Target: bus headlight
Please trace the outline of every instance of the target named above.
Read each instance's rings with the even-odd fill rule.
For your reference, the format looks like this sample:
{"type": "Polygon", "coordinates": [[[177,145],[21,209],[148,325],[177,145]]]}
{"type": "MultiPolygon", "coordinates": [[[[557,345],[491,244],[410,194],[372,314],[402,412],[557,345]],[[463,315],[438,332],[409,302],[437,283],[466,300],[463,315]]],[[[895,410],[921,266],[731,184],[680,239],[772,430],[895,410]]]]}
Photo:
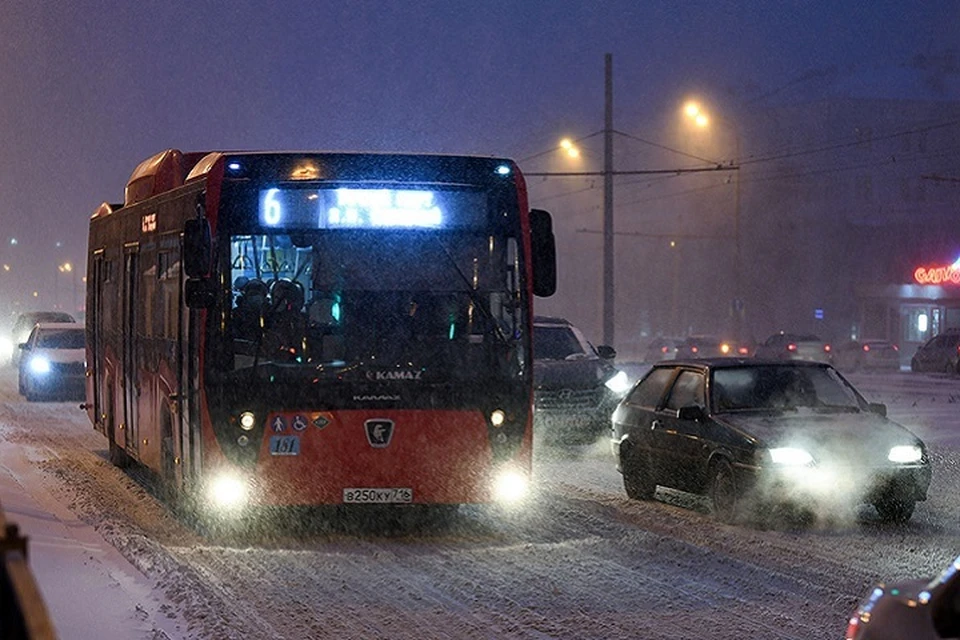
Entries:
{"type": "Polygon", "coordinates": [[[505,415],[503,411],[498,408],[491,413],[490,418],[490,422],[494,427],[498,427],[502,426],[505,420],[505,415]]]}
{"type": "Polygon", "coordinates": [[[41,356],[35,356],[30,361],[29,365],[32,372],[39,375],[44,375],[50,372],[51,368],[51,364],[48,358],[41,356]]]}
{"type": "Polygon", "coordinates": [[[224,473],[215,477],[210,483],[208,489],[208,496],[212,504],[221,509],[228,510],[239,508],[246,502],[247,496],[247,489],[246,484],[241,478],[234,474],[228,473],[224,473]]]}
{"type": "Polygon", "coordinates": [[[248,431],[253,429],[256,421],[255,416],[252,412],[246,411],[240,414],[239,419],[239,425],[243,430],[248,431]]]}
{"type": "Polygon", "coordinates": [[[529,490],[529,480],[526,474],[520,472],[513,469],[504,469],[497,474],[494,483],[494,497],[498,502],[507,503],[515,503],[523,499],[527,494],[529,490]]]}

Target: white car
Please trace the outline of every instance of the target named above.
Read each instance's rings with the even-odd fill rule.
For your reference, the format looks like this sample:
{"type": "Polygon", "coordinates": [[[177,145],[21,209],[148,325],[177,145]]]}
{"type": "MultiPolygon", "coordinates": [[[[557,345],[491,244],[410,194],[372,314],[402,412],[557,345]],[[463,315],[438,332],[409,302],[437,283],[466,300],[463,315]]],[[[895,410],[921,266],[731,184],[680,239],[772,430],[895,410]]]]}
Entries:
{"type": "Polygon", "coordinates": [[[960,637],[960,557],[958,557],[934,580],[913,580],[895,584],[878,584],[864,600],[849,620],[845,636],[846,640],[935,640],[960,637]]]}
{"type": "Polygon", "coordinates": [[[19,392],[29,401],[44,397],[82,398],[85,392],[85,334],[83,325],[76,323],[40,323],[35,325],[26,342],[18,344],[21,354],[19,365],[19,392]]]}

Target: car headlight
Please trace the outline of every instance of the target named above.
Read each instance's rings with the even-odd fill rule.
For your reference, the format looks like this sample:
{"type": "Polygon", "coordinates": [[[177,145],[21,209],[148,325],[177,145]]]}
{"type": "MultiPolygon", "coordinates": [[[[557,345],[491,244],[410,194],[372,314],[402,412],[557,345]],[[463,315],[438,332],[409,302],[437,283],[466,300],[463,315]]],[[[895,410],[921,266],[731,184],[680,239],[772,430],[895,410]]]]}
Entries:
{"type": "Polygon", "coordinates": [[[31,371],[36,374],[41,375],[49,373],[51,369],[51,364],[48,358],[41,356],[35,356],[30,361],[29,366],[31,371]]]}
{"type": "Polygon", "coordinates": [[[617,373],[605,382],[605,386],[612,392],[619,395],[627,392],[631,386],[630,381],[626,373],[622,371],[618,371],[617,373]]]}
{"type": "Polygon", "coordinates": [[[892,447],[888,454],[888,460],[895,463],[906,464],[919,462],[922,458],[922,447],[915,445],[902,445],[892,447]]]}
{"type": "Polygon", "coordinates": [[[12,340],[8,338],[0,338],[0,358],[4,359],[8,359],[12,356],[14,347],[12,340]]]}
{"type": "Polygon", "coordinates": [[[793,447],[769,448],[770,455],[774,464],[789,466],[806,466],[812,464],[814,460],[811,454],[802,449],[793,447]]]}

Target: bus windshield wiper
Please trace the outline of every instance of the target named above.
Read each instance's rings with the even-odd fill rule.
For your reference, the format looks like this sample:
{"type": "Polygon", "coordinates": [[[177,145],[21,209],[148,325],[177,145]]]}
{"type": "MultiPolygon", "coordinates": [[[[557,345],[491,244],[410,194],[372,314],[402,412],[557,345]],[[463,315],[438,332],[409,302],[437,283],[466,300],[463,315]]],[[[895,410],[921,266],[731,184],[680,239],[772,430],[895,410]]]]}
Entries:
{"type": "Polygon", "coordinates": [[[438,236],[431,236],[435,240],[442,250],[449,263],[459,276],[466,286],[468,295],[475,306],[479,308],[481,312],[493,328],[493,330],[499,341],[506,346],[510,344],[500,325],[478,295],[470,280],[462,270],[453,257],[444,242],[438,236]]]}

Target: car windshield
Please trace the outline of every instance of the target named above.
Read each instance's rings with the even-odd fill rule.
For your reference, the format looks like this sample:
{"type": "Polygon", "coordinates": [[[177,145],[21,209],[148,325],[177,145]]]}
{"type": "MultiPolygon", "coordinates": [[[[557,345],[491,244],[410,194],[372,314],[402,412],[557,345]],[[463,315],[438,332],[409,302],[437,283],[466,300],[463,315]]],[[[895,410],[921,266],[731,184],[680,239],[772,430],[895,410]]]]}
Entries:
{"type": "Polygon", "coordinates": [[[588,354],[585,347],[571,328],[566,326],[535,326],[534,331],[534,360],[568,360],[586,358],[588,354]]]}
{"type": "Polygon", "coordinates": [[[849,410],[858,410],[863,407],[858,395],[832,368],[782,365],[752,366],[718,369],[714,371],[711,389],[711,400],[714,411],[720,413],[732,411],[755,410],[784,410],[806,408],[849,410]]]}
{"type": "Polygon", "coordinates": [[[84,349],[84,330],[63,330],[52,330],[40,332],[37,342],[38,348],[61,349],[84,349]]]}

